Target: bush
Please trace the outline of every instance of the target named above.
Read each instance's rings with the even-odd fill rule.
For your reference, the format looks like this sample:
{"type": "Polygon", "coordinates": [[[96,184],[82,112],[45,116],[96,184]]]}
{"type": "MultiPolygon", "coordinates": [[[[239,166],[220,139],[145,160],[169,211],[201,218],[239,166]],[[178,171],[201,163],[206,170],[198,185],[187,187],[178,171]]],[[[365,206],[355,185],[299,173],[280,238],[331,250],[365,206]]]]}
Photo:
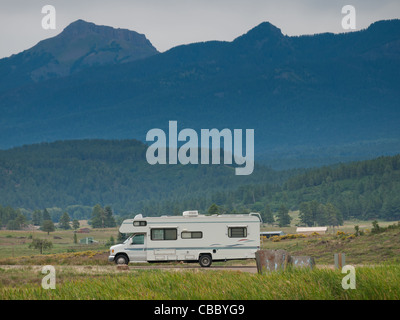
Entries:
{"type": "Polygon", "coordinates": [[[269,239],[274,242],[279,242],[281,240],[292,239],[305,238],[307,237],[303,234],[288,234],[286,235],[278,236],[274,236],[269,239]]]}
{"type": "Polygon", "coordinates": [[[374,220],[372,223],[373,227],[372,228],[371,233],[376,234],[384,231],[379,225],[377,221],[378,220],[374,220]]]}
{"type": "Polygon", "coordinates": [[[337,231],[336,236],[336,238],[338,238],[342,240],[346,240],[348,236],[345,232],[341,231],[337,231]]]}
{"type": "Polygon", "coordinates": [[[345,236],[344,239],[345,240],[350,240],[355,238],[357,236],[354,234],[350,234],[352,235],[345,236]]]}
{"type": "Polygon", "coordinates": [[[52,242],[49,241],[45,239],[41,239],[35,238],[29,246],[29,248],[38,249],[41,255],[45,249],[51,249],[53,246],[52,242]]]}

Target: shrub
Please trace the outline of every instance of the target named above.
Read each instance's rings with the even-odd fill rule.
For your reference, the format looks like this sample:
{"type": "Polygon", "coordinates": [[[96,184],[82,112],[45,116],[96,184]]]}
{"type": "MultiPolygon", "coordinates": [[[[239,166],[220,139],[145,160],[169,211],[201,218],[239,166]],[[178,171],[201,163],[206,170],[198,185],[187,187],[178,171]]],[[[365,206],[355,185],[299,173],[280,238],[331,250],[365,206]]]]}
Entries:
{"type": "Polygon", "coordinates": [[[277,236],[273,236],[269,239],[274,242],[279,242],[281,240],[292,239],[305,238],[307,237],[303,234],[286,234],[288,235],[277,236]]]}
{"type": "Polygon", "coordinates": [[[383,231],[379,225],[377,221],[378,220],[374,220],[372,223],[373,226],[371,232],[372,233],[374,234],[379,233],[383,231]]]}
{"type": "Polygon", "coordinates": [[[35,238],[34,240],[33,238],[31,245],[30,243],[29,248],[38,249],[41,255],[43,252],[43,250],[52,248],[53,246],[52,242],[49,241],[45,239],[39,239],[35,238]]]}
{"type": "Polygon", "coordinates": [[[271,239],[271,241],[275,242],[279,242],[281,240],[280,237],[281,236],[273,236],[269,239],[271,239]]]}
{"type": "Polygon", "coordinates": [[[345,240],[350,240],[355,238],[357,236],[354,234],[350,234],[352,235],[345,236],[344,239],[345,240]]]}

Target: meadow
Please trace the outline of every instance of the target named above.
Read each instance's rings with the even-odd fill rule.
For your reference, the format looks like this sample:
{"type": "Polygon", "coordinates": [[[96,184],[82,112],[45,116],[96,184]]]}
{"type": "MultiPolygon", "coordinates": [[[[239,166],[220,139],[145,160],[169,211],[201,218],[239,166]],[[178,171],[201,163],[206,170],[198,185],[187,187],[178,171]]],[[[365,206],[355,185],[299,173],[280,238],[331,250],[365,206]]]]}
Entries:
{"type": "Polygon", "coordinates": [[[102,270],[84,269],[79,272],[65,268],[57,268],[57,284],[55,289],[44,290],[40,284],[43,276],[40,271],[32,267],[16,270],[0,268],[0,297],[4,300],[12,299],[21,300],[119,300],[125,299],[136,300],[146,300],[150,299],[163,300],[259,300],[346,300],[350,299],[387,300],[400,300],[400,266],[389,266],[363,267],[356,269],[356,289],[342,289],[342,280],[344,275],[338,270],[324,269],[297,269],[270,273],[262,275],[242,272],[203,270],[168,271],[160,270],[139,270],[119,271],[115,268],[106,271],[102,270]]]}
{"type": "MultiPolygon", "coordinates": [[[[57,230],[49,234],[37,230],[14,231],[0,230],[0,300],[33,300],[120,299],[159,299],[188,300],[193,299],[206,300],[210,299],[223,300],[270,300],[281,299],[332,300],[363,299],[372,300],[391,299],[396,300],[400,299],[400,226],[398,225],[376,234],[371,232],[371,222],[350,221],[340,228],[330,229],[328,234],[303,237],[290,236],[262,241],[262,249],[285,249],[293,255],[309,255],[314,257],[317,265],[313,270],[301,269],[288,270],[260,275],[246,272],[201,268],[194,269],[178,268],[151,270],[131,268],[127,270],[121,270],[107,260],[110,236],[117,240],[117,228],[113,228],[90,230],[90,234],[78,234],[78,240],[90,236],[98,242],[86,245],[73,243],[73,230],[57,230]],[[346,263],[356,266],[356,289],[342,289],[342,280],[345,275],[333,268],[333,253],[346,253],[346,263]],[[56,269],[56,289],[44,290],[41,285],[42,277],[41,268],[45,265],[53,265],[56,269]],[[53,247],[40,254],[35,250],[28,247],[34,237],[43,238],[53,242],[53,247]],[[363,235],[354,235],[354,225],[359,225],[363,235]]],[[[214,265],[227,266],[234,264],[255,265],[253,260],[214,263],[214,265]]],[[[289,235],[294,233],[295,225],[282,230],[289,235]]],[[[389,223],[380,222],[381,227],[388,226],[389,223]]],[[[271,230],[271,226],[264,226],[263,230],[271,230]]],[[[297,212],[292,213],[295,222],[297,212]]]]}
{"type": "MultiPolygon", "coordinates": [[[[57,229],[49,234],[45,232],[36,229],[26,230],[0,230],[0,265],[2,259],[7,258],[29,257],[38,255],[39,251],[28,247],[31,242],[33,238],[44,239],[51,242],[53,247],[42,252],[46,255],[61,253],[69,253],[85,251],[103,251],[108,250],[108,243],[112,236],[116,242],[117,241],[118,233],[118,228],[113,228],[95,229],[89,228],[90,232],[88,233],[77,233],[77,243],[74,243],[74,232],[72,229],[68,230],[57,229]],[[87,237],[94,238],[95,242],[90,244],[82,244],[78,242],[87,237]]],[[[88,228],[87,221],[85,220],[80,220],[81,228],[88,228]]]]}

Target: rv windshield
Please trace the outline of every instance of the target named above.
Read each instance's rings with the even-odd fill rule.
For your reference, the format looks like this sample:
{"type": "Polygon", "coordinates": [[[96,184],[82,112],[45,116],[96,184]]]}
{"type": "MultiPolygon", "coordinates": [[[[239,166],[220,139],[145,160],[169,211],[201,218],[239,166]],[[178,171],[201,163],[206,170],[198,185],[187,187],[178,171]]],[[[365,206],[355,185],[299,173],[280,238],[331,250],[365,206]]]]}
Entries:
{"type": "Polygon", "coordinates": [[[126,244],[144,244],[144,234],[134,234],[129,237],[122,243],[126,244]]]}
{"type": "Polygon", "coordinates": [[[122,243],[125,244],[127,243],[130,242],[130,238],[131,239],[133,235],[130,236],[122,243]]]}

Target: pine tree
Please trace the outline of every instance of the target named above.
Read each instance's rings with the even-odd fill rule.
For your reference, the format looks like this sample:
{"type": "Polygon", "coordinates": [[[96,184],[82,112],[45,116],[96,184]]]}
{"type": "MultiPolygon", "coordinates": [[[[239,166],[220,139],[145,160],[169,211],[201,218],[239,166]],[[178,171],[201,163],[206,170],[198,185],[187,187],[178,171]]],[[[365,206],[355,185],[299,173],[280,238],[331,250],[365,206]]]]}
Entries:
{"type": "Polygon", "coordinates": [[[116,223],[115,224],[115,219],[114,219],[112,210],[110,206],[106,206],[104,210],[104,227],[115,227],[116,223]]]}
{"type": "Polygon", "coordinates": [[[42,222],[42,212],[39,210],[35,210],[32,214],[32,221],[33,225],[38,226],[40,226],[42,222]]]}
{"type": "Polygon", "coordinates": [[[42,221],[47,220],[52,220],[51,217],[50,213],[46,210],[48,209],[44,209],[42,217],[42,221]]]}
{"type": "Polygon", "coordinates": [[[325,212],[328,225],[335,227],[334,226],[339,226],[338,212],[337,208],[331,203],[327,203],[325,206],[325,212]]]}
{"type": "Polygon", "coordinates": [[[304,202],[299,205],[299,211],[300,211],[299,215],[301,222],[305,224],[307,226],[312,226],[314,222],[313,219],[312,211],[311,210],[310,203],[308,202],[304,202]]]}
{"type": "Polygon", "coordinates": [[[71,225],[70,227],[70,218],[67,212],[64,212],[60,219],[60,222],[59,227],[63,229],[70,229],[71,225]]]}
{"type": "Polygon", "coordinates": [[[289,211],[285,205],[283,204],[282,204],[279,209],[277,214],[277,218],[279,226],[282,227],[288,226],[290,224],[291,218],[288,213],[289,211]]]}
{"type": "Polygon", "coordinates": [[[91,223],[92,221],[92,227],[95,228],[104,228],[104,211],[102,207],[98,204],[96,204],[93,209],[92,214],[91,223]]]}
{"type": "Polygon", "coordinates": [[[41,228],[41,230],[47,232],[49,236],[49,233],[55,231],[54,223],[50,220],[43,220],[41,228]]]}
{"type": "Polygon", "coordinates": [[[218,205],[217,205],[214,203],[209,207],[208,212],[210,215],[217,214],[219,214],[219,209],[218,205]]]}
{"type": "Polygon", "coordinates": [[[80,224],[78,220],[76,219],[74,219],[72,223],[72,226],[74,230],[78,229],[80,226],[80,224]]]}
{"type": "Polygon", "coordinates": [[[269,205],[270,204],[266,204],[265,209],[264,207],[264,212],[262,214],[262,218],[264,223],[271,224],[273,224],[275,221],[272,211],[269,205]]]}
{"type": "Polygon", "coordinates": [[[19,212],[19,211],[18,209],[18,214],[16,219],[15,220],[15,221],[19,227],[19,229],[22,229],[26,224],[26,218],[23,214],[19,212]]]}

